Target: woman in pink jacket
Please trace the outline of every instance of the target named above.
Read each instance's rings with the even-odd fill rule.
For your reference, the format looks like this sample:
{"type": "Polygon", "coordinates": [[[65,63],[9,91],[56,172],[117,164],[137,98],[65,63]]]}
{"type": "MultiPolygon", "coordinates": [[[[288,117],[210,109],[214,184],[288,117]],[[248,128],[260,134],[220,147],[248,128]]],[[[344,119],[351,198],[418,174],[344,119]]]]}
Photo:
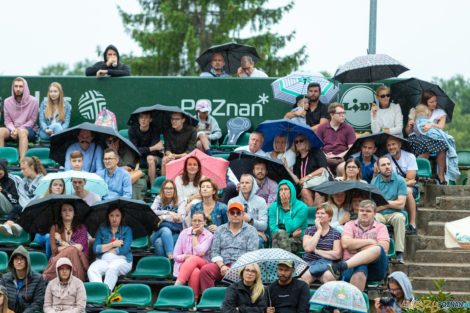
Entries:
{"type": "Polygon", "coordinates": [[[199,298],[199,284],[200,268],[209,262],[209,257],[208,252],[212,242],[213,236],[211,232],[205,229],[206,219],[202,211],[195,211],[191,217],[191,224],[192,226],[181,231],[174,249],[174,268],[173,275],[177,277],[175,285],[182,285],[188,282],[188,285],[193,289],[196,301],[199,298]]]}

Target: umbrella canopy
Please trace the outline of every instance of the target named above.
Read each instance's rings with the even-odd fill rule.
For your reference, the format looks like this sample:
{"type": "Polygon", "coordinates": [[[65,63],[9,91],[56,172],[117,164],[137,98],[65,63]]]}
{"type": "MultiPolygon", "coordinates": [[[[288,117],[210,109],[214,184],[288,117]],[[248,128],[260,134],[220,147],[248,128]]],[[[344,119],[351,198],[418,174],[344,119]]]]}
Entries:
{"type": "Polygon", "coordinates": [[[329,181],[321,183],[320,185],[318,185],[310,188],[310,189],[323,195],[330,195],[345,191],[346,192],[358,191],[363,193],[368,194],[369,198],[375,202],[377,206],[387,205],[388,203],[381,191],[374,185],[360,182],[361,181],[329,181]]]}
{"type": "Polygon", "coordinates": [[[409,69],[407,68],[398,61],[385,54],[371,54],[369,55],[357,57],[338,68],[333,78],[342,83],[367,83],[393,77],[396,77],[409,69]]]}
{"type": "Polygon", "coordinates": [[[138,124],[138,117],[140,113],[146,112],[150,113],[152,117],[152,121],[151,125],[154,127],[158,127],[161,129],[165,129],[171,127],[171,123],[170,119],[171,113],[180,113],[184,115],[186,119],[185,124],[196,126],[198,123],[197,119],[196,119],[188,113],[175,106],[168,106],[157,104],[156,105],[144,107],[140,107],[133,111],[128,121],[128,125],[130,126],[138,124]]]}
{"type": "Polygon", "coordinates": [[[309,267],[308,263],[303,260],[298,256],[285,250],[278,248],[273,248],[269,249],[260,249],[246,253],[239,257],[237,261],[232,265],[222,280],[231,283],[240,280],[238,275],[240,270],[245,266],[251,264],[256,263],[260,266],[263,283],[272,283],[278,279],[277,268],[278,261],[283,260],[290,260],[294,262],[295,270],[293,277],[300,277],[309,267]]]}
{"type": "Polygon", "coordinates": [[[444,232],[445,238],[445,244],[446,248],[461,248],[469,250],[470,248],[470,230],[468,226],[470,225],[470,216],[468,217],[454,221],[445,223],[445,228],[444,232]]]}
{"type": "Polygon", "coordinates": [[[84,188],[97,194],[102,197],[108,194],[108,187],[105,181],[98,175],[94,173],[90,173],[85,171],[78,171],[70,170],[70,171],[51,173],[48,174],[41,179],[34,193],[35,195],[40,196],[44,194],[48,189],[50,182],[56,179],[63,179],[65,183],[66,194],[70,194],[74,192],[72,184],[72,178],[81,178],[86,180],[86,184],[84,188]]]}
{"type": "Polygon", "coordinates": [[[98,202],[92,205],[87,215],[85,216],[84,223],[89,233],[90,233],[94,238],[99,227],[105,223],[106,213],[109,208],[119,208],[123,209],[125,216],[125,224],[131,227],[134,239],[147,236],[151,234],[154,228],[156,215],[145,202],[121,197],[111,199],[98,202]]]}
{"type": "Polygon", "coordinates": [[[374,140],[375,144],[377,148],[375,155],[380,157],[388,153],[387,147],[386,146],[386,142],[389,137],[393,137],[397,139],[401,142],[401,149],[411,153],[411,146],[408,140],[383,132],[374,134],[362,136],[356,139],[356,140],[344,157],[345,161],[346,160],[356,153],[361,152],[361,147],[363,142],[370,139],[374,140]]]}
{"type": "Polygon", "coordinates": [[[216,158],[208,155],[198,149],[194,149],[193,151],[184,157],[177,160],[171,162],[166,165],[166,178],[173,180],[179,175],[183,174],[184,164],[186,159],[192,157],[198,158],[201,163],[201,170],[202,176],[206,176],[209,177],[215,181],[219,189],[222,189],[226,187],[226,178],[227,170],[229,163],[228,161],[221,158],[216,158]]]}
{"type": "Polygon", "coordinates": [[[70,195],[60,195],[52,194],[42,198],[41,198],[30,201],[21,214],[19,219],[18,224],[22,226],[27,233],[37,233],[44,234],[49,233],[52,226],[57,223],[60,212],[61,206],[66,203],[73,205],[75,209],[75,212],[81,221],[90,209],[87,203],[78,196],[70,195]]]}
{"type": "Polygon", "coordinates": [[[244,56],[250,56],[255,63],[260,59],[255,47],[239,44],[235,42],[231,42],[223,44],[212,46],[196,59],[196,62],[200,65],[202,72],[209,72],[211,68],[211,63],[213,54],[217,53],[221,53],[223,56],[225,61],[224,72],[231,74],[235,74],[240,66],[240,59],[244,56]]]}
{"type": "Polygon", "coordinates": [[[278,120],[267,120],[259,124],[256,130],[263,133],[265,137],[264,142],[262,149],[265,151],[271,151],[273,148],[274,139],[278,134],[282,133],[286,134],[290,146],[291,146],[296,135],[302,134],[306,135],[310,142],[312,147],[321,148],[325,144],[317,136],[310,127],[304,124],[300,124],[293,121],[289,119],[282,119],[278,120]]]}
{"type": "Polygon", "coordinates": [[[278,79],[271,83],[274,99],[292,104],[296,104],[296,97],[300,95],[305,95],[307,92],[307,88],[310,83],[318,83],[321,88],[321,92],[320,101],[324,103],[330,103],[339,91],[339,88],[337,87],[320,73],[311,74],[299,72],[295,72],[284,77],[278,79]]]}
{"type": "Polygon", "coordinates": [[[77,137],[81,129],[82,130],[88,130],[94,133],[94,142],[103,147],[104,149],[107,148],[106,140],[110,135],[116,137],[134,153],[140,158],[140,153],[136,147],[127,139],[121,135],[112,127],[97,125],[87,122],[85,122],[53,135],[51,136],[50,151],[49,157],[57,162],[64,167],[65,161],[65,157],[67,149],[70,145],[77,142],[77,137]]]}
{"type": "Polygon", "coordinates": [[[406,118],[411,108],[413,108],[421,102],[421,97],[424,90],[432,90],[437,96],[437,107],[445,111],[447,115],[446,122],[451,122],[455,104],[443,90],[438,85],[414,78],[410,78],[396,83],[391,84],[391,96],[394,101],[400,104],[403,114],[406,118]]]}
{"type": "Polygon", "coordinates": [[[278,183],[283,179],[287,179],[295,184],[295,181],[290,173],[285,167],[281,160],[277,159],[272,159],[268,157],[261,156],[245,151],[234,151],[229,154],[228,160],[230,163],[230,168],[237,178],[240,179],[241,175],[245,173],[252,173],[253,168],[255,160],[260,160],[264,161],[267,167],[267,177],[268,177],[278,183]]]}
{"type": "Polygon", "coordinates": [[[351,284],[343,281],[331,281],[320,286],[311,298],[310,303],[334,307],[334,308],[350,310],[354,312],[360,312],[367,313],[367,305],[361,291],[358,288],[351,284]]]}

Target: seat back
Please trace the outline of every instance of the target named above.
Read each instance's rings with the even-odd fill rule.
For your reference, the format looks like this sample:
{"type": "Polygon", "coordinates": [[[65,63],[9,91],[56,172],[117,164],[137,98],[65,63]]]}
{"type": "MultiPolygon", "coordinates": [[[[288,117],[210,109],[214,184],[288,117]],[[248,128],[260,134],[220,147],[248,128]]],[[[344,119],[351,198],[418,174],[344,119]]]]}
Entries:
{"type": "Polygon", "coordinates": [[[0,147],[0,154],[1,158],[6,159],[9,165],[17,165],[19,161],[19,154],[17,149],[12,147],[0,147]]]}
{"type": "Polygon", "coordinates": [[[38,251],[31,251],[29,252],[31,263],[31,269],[37,272],[38,272],[42,273],[46,268],[48,264],[48,260],[46,254],[42,252],[38,251]]]}
{"type": "Polygon", "coordinates": [[[316,213],[316,207],[308,207],[307,225],[310,226],[311,226],[315,225],[316,213]]]}
{"type": "Polygon", "coordinates": [[[421,177],[428,178],[429,178],[432,176],[432,172],[431,165],[428,159],[422,158],[416,158],[417,163],[418,167],[417,175],[421,177]]]}
{"type": "Polygon", "coordinates": [[[166,178],[165,176],[158,176],[154,181],[150,190],[149,191],[150,194],[158,194],[162,185],[166,178]]]}
{"type": "Polygon", "coordinates": [[[36,156],[45,167],[54,166],[55,164],[54,160],[50,159],[49,157],[50,153],[50,149],[43,147],[45,148],[38,147],[40,148],[34,148],[28,149],[25,155],[27,157],[29,157],[36,156]]]}
{"type": "Polygon", "coordinates": [[[152,295],[151,290],[149,286],[144,284],[126,284],[119,288],[119,293],[122,298],[121,302],[115,302],[111,303],[111,306],[127,305],[132,306],[149,306],[152,302],[152,295]]]}
{"type": "Polygon", "coordinates": [[[128,133],[128,129],[121,129],[120,131],[119,129],[119,134],[124,137],[124,138],[129,139],[128,133]]]}
{"type": "Polygon", "coordinates": [[[226,144],[230,145],[234,145],[237,144],[239,138],[242,133],[250,129],[251,127],[251,122],[248,118],[240,117],[236,117],[228,120],[226,124],[228,132],[228,136],[226,144]]]}
{"type": "Polygon", "coordinates": [[[470,168],[470,151],[467,150],[457,151],[458,161],[458,163],[459,167],[464,168],[470,168]]]}
{"type": "Polygon", "coordinates": [[[104,304],[105,302],[105,298],[110,295],[109,294],[109,289],[108,285],[98,282],[85,282],[84,285],[86,291],[87,301],[88,304],[104,304]]]}
{"type": "Polygon", "coordinates": [[[188,309],[194,307],[195,302],[193,289],[187,286],[177,286],[173,285],[171,286],[167,286],[161,289],[156,302],[154,306],[156,308],[186,308],[188,309]]]}
{"type": "Polygon", "coordinates": [[[130,275],[133,277],[147,277],[164,278],[170,275],[171,271],[171,264],[169,259],[165,257],[161,256],[145,256],[138,261],[135,271],[130,275]]]}
{"type": "Polygon", "coordinates": [[[149,243],[148,236],[146,236],[144,237],[136,238],[132,240],[131,247],[133,249],[143,249],[147,248],[149,243]]]}
{"type": "Polygon", "coordinates": [[[225,295],[226,291],[226,287],[213,287],[206,289],[203,293],[200,301],[197,307],[198,310],[209,309],[219,309],[222,305],[225,295]]]}
{"type": "Polygon", "coordinates": [[[390,238],[389,247],[387,254],[387,257],[390,258],[395,258],[396,256],[395,243],[393,239],[394,238],[390,238]]]}
{"type": "Polygon", "coordinates": [[[8,256],[6,252],[4,251],[0,251],[0,272],[6,272],[8,269],[8,256]]]}

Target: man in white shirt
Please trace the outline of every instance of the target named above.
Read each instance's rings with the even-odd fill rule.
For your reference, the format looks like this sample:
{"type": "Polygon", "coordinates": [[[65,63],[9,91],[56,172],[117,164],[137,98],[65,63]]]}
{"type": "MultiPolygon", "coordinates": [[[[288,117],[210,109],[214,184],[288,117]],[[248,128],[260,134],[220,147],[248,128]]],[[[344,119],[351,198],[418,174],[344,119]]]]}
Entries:
{"type": "Polygon", "coordinates": [[[252,56],[243,56],[241,59],[240,63],[240,67],[238,68],[237,73],[238,77],[268,77],[268,75],[262,71],[255,68],[254,69],[254,64],[255,64],[251,57],[252,56]]]}
{"type": "Polygon", "coordinates": [[[258,131],[253,131],[249,138],[249,143],[248,145],[236,148],[235,151],[247,151],[260,156],[269,156],[260,148],[263,146],[264,142],[264,135],[263,133],[258,131]]]}

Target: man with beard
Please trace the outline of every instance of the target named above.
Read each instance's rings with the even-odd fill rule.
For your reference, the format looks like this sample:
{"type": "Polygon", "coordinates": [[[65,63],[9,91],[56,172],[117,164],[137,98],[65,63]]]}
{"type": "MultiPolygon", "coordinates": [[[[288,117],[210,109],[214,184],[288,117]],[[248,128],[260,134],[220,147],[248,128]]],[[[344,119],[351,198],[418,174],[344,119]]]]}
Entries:
{"type": "MultiPolygon", "coordinates": [[[[373,177],[374,173],[374,166],[378,157],[375,154],[377,148],[374,139],[367,139],[362,142],[361,147],[361,151],[354,154],[349,157],[354,158],[358,160],[360,164],[362,173],[362,179],[370,183],[373,177]]],[[[345,162],[342,163],[337,166],[337,176],[343,176],[344,170],[345,162]]]]}
{"type": "Polygon", "coordinates": [[[4,122],[6,127],[0,128],[0,147],[4,147],[5,140],[11,139],[19,142],[18,148],[19,156],[19,161],[23,158],[28,149],[28,143],[35,140],[38,127],[36,123],[38,114],[38,101],[35,97],[31,96],[26,80],[18,76],[13,82],[12,87],[12,96],[7,98],[4,103],[4,122]]]}
{"type": "Polygon", "coordinates": [[[214,53],[212,56],[211,64],[211,68],[209,72],[204,72],[200,74],[200,77],[230,77],[230,75],[225,72],[223,68],[224,68],[225,64],[224,56],[220,53],[214,53]]]}
{"type": "Polygon", "coordinates": [[[266,313],[305,313],[309,312],[309,302],[310,296],[309,285],[303,281],[292,277],[295,270],[294,263],[292,260],[282,260],[278,262],[278,280],[272,283],[268,288],[268,294],[270,306],[267,309],[266,313]]]}
{"type": "Polygon", "coordinates": [[[277,191],[277,183],[273,180],[267,177],[268,172],[266,163],[261,160],[255,160],[253,168],[253,174],[255,178],[257,184],[259,188],[256,194],[265,200],[268,207],[272,203],[276,201],[277,191]]]}
{"type": "Polygon", "coordinates": [[[388,152],[387,156],[392,160],[392,171],[405,178],[408,193],[406,199],[406,207],[409,217],[409,235],[417,235],[416,220],[416,206],[415,199],[417,196],[419,191],[416,179],[416,175],[418,168],[416,158],[413,154],[401,149],[401,141],[397,138],[393,137],[389,137],[386,143],[388,152]]]}
{"type": "Polygon", "coordinates": [[[77,137],[78,142],[71,144],[67,149],[65,159],[65,171],[73,169],[70,163],[70,154],[74,151],[80,151],[83,156],[83,161],[82,170],[85,171],[94,173],[102,169],[103,169],[102,158],[102,147],[94,142],[93,141],[94,137],[91,131],[81,129],[77,137]]]}
{"type": "Polygon", "coordinates": [[[130,69],[128,65],[123,63],[119,62],[119,53],[116,47],[110,44],[105,50],[103,54],[105,60],[96,63],[92,66],[86,69],[86,76],[95,76],[99,78],[107,76],[116,77],[126,76],[130,76],[130,69]]]}
{"type": "Polygon", "coordinates": [[[363,292],[367,280],[380,281],[385,277],[388,267],[388,262],[387,253],[389,248],[390,238],[386,226],[383,224],[374,220],[377,208],[374,202],[370,200],[362,200],[359,205],[358,219],[350,221],[345,224],[341,238],[341,242],[343,249],[343,261],[327,265],[328,269],[336,279],[341,279],[341,276],[363,292]]]}

